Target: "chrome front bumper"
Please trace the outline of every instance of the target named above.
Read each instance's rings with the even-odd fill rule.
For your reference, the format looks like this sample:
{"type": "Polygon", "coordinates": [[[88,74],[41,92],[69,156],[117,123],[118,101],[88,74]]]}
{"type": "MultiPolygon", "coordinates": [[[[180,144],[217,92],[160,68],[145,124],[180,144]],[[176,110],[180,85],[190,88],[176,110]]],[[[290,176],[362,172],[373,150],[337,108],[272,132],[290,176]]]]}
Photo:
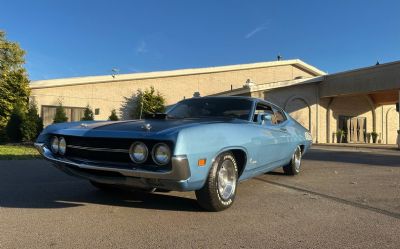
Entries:
{"type": "Polygon", "coordinates": [[[128,177],[144,179],[164,180],[175,181],[182,181],[186,180],[190,178],[190,169],[187,157],[185,156],[175,156],[171,158],[172,165],[172,169],[169,171],[150,171],[139,169],[134,168],[130,169],[126,169],[96,165],[95,163],[91,162],[78,162],[72,161],[66,158],[57,157],[46,147],[44,143],[35,143],[34,145],[41,155],[46,159],[60,166],[65,167],[71,167],[70,170],[74,174],[86,178],[93,180],[88,173],[79,173],[75,170],[83,169],[81,170],[93,170],[109,172],[117,172],[123,176],[128,177]]]}

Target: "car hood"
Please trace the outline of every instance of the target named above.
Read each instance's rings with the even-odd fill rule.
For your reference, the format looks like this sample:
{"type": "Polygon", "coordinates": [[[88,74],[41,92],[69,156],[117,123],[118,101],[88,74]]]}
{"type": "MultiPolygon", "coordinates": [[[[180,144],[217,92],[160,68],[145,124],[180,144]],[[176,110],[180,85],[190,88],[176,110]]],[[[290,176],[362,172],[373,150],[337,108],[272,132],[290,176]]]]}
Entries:
{"type": "Polygon", "coordinates": [[[147,137],[155,135],[170,135],[175,133],[182,129],[194,126],[218,123],[237,123],[248,122],[244,120],[222,118],[218,119],[203,118],[201,119],[171,119],[159,120],[155,119],[120,121],[108,121],[86,122],[77,122],[67,127],[60,127],[52,132],[51,133],[67,135],[82,136],[105,137],[147,137]]]}

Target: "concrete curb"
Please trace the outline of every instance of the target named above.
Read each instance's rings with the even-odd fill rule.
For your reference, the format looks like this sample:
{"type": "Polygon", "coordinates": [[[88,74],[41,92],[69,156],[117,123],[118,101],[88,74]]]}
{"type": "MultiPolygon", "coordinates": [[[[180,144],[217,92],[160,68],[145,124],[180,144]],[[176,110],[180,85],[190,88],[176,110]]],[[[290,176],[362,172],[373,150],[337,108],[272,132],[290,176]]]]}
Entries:
{"type": "Polygon", "coordinates": [[[324,144],[314,144],[313,143],[312,148],[322,148],[345,149],[351,149],[358,150],[362,149],[383,150],[398,151],[400,152],[397,146],[398,145],[391,145],[371,144],[324,144]]]}

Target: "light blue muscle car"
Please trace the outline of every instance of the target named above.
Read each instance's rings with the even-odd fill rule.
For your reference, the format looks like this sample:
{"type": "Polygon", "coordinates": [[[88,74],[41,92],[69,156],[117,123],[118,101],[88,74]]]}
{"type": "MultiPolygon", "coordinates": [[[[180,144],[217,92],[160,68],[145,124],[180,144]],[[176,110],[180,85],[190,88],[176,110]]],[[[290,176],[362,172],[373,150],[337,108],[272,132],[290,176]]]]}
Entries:
{"type": "Polygon", "coordinates": [[[148,191],[158,189],[162,190],[195,191],[200,206],[211,211],[219,211],[230,207],[234,201],[238,182],[282,167],[286,174],[295,175],[299,173],[302,155],[308,150],[312,143],[312,138],[309,132],[280,108],[273,104],[259,99],[244,97],[202,97],[187,99],[179,102],[165,114],[155,114],[143,120],[74,122],[50,125],[39,136],[35,145],[41,154],[58,168],[69,174],[87,179],[96,187],[103,189],[121,187],[148,191]]]}

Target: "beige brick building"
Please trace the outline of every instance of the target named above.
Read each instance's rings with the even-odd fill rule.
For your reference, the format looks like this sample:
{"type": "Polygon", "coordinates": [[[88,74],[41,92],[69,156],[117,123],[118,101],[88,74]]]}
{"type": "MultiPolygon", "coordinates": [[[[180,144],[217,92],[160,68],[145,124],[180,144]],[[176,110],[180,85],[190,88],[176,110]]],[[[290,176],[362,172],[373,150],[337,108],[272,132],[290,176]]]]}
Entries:
{"type": "Polygon", "coordinates": [[[202,96],[211,95],[243,95],[266,99],[279,105],[310,130],[313,135],[315,142],[325,143],[336,142],[335,133],[340,129],[347,131],[345,142],[365,143],[370,132],[374,131],[378,133],[378,142],[388,144],[395,144],[399,127],[399,114],[396,110],[395,104],[399,102],[400,88],[400,62],[390,63],[328,75],[314,67],[299,60],[278,61],[216,67],[130,74],[73,78],[37,81],[31,83],[32,96],[36,101],[46,125],[52,122],[56,105],[61,101],[66,108],[70,121],[80,120],[83,108],[88,104],[96,111],[95,120],[102,120],[107,119],[112,109],[116,109],[122,118],[126,118],[136,91],[154,86],[166,99],[168,106],[182,99],[192,97],[195,92],[199,92],[202,96]],[[255,84],[244,86],[248,79],[255,84]]]}

